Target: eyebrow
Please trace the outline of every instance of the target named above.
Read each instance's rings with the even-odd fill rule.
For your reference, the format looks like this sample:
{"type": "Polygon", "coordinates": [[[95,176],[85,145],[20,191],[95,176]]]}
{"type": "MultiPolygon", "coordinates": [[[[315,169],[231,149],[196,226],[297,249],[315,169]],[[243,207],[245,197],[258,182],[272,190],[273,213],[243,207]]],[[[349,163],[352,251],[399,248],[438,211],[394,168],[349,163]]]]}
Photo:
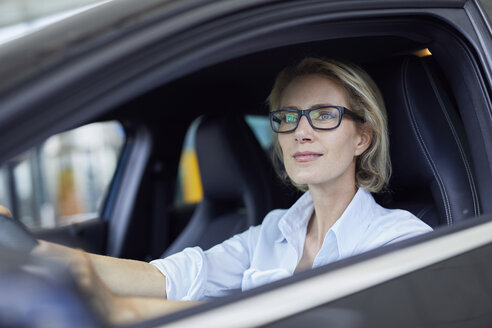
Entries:
{"type": "MultiPolygon", "coordinates": [[[[333,106],[335,105],[328,104],[324,103],[326,104],[317,104],[313,105],[306,109],[310,109],[318,107],[333,106]]],[[[293,109],[298,110],[300,109],[296,106],[283,106],[285,107],[280,107],[280,109],[293,109]]]]}

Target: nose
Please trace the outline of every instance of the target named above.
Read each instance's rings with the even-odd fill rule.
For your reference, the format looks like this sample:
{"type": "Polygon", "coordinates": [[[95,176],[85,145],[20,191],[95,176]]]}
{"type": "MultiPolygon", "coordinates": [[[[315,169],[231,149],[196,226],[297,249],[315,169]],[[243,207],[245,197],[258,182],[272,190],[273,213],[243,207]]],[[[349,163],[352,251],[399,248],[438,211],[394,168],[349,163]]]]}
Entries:
{"type": "Polygon", "coordinates": [[[295,140],[302,143],[308,142],[312,141],[313,137],[313,129],[309,123],[308,119],[305,116],[301,116],[299,123],[295,131],[294,130],[295,136],[295,140]]]}

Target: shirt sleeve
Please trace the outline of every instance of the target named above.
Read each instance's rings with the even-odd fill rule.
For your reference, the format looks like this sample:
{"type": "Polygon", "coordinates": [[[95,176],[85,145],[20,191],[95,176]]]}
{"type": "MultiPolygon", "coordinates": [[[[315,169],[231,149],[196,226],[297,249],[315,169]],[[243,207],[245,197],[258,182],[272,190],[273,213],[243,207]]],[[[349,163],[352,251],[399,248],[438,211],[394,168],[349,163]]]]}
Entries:
{"type": "Polygon", "coordinates": [[[177,300],[205,300],[228,295],[232,290],[240,289],[242,280],[243,272],[249,267],[259,232],[260,226],[251,227],[246,231],[231,238],[205,251],[199,247],[187,248],[181,252],[172,255],[164,259],[155,260],[150,263],[157,267],[166,277],[166,293],[168,299],[177,300]]]}

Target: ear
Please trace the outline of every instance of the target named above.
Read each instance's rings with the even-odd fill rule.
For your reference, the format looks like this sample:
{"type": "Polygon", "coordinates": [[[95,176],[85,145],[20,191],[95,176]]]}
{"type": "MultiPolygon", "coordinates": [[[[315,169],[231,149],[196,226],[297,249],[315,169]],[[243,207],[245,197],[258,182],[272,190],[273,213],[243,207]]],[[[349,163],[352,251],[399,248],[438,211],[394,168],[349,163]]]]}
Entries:
{"type": "Polygon", "coordinates": [[[355,151],[355,155],[358,156],[365,152],[369,147],[371,144],[373,136],[373,130],[366,124],[368,123],[363,123],[363,124],[359,129],[356,147],[355,151]]]}

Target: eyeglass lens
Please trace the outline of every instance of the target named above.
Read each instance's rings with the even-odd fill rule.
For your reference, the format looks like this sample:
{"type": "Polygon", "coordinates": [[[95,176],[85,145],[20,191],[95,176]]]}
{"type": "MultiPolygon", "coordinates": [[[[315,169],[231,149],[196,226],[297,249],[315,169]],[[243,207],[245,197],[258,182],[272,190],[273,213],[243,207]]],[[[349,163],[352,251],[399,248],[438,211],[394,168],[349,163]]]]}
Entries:
{"type": "MultiPolygon", "coordinates": [[[[325,108],[322,108],[309,111],[309,116],[313,127],[317,128],[326,129],[335,128],[339,123],[340,117],[340,113],[338,109],[334,107],[329,107],[325,108]]],[[[275,131],[280,132],[292,131],[296,128],[300,119],[300,113],[296,111],[285,110],[281,110],[274,113],[272,117],[272,125],[275,131]]]]}

